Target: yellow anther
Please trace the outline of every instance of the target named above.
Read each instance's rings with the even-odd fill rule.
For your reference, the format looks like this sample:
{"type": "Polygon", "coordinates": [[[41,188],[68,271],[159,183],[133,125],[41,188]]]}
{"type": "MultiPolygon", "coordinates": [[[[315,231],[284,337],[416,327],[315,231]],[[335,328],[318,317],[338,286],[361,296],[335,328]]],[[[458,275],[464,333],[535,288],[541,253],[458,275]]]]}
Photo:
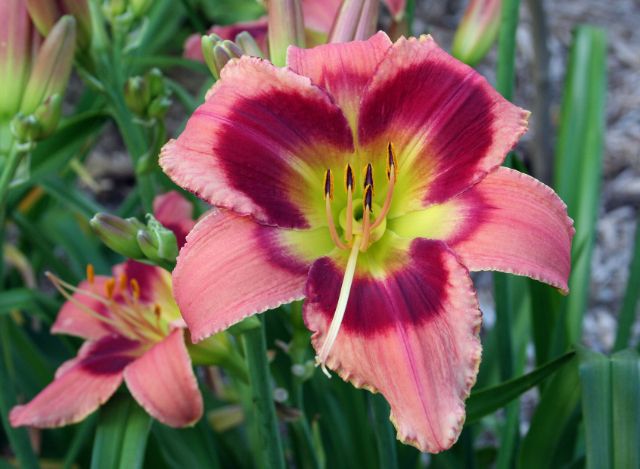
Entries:
{"type": "Polygon", "coordinates": [[[134,300],[137,301],[140,297],[140,287],[138,281],[134,278],[130,280],[130,284],[134,300]]]}
{"type": "Polygon", "coordinates": [[[94,268],[92,264],[87,264],[86,269],[86,276],[89,283],[89,284],[93,285],[95,280],[95,275],[94,268]]]}
{"type": "Polygon", "coordinates": [[[161,316],[161,309],[160,305],[156,303],[154,306],[154,314],[158,320],[161,316]]]}
{"type": "Polygon", "coordinates": [[[108,299],[112,299],[115,289],[115,279],[111,278],[106,281],[105,286],[105,294],[108,299]]]}
{"type": "Polygon", "coordinates": [[[121,273],[119,277],[119,286],[122,291],[126,290],[126,289],[128,285],[128,278],[126,274],[125,273],[121,273]]]}

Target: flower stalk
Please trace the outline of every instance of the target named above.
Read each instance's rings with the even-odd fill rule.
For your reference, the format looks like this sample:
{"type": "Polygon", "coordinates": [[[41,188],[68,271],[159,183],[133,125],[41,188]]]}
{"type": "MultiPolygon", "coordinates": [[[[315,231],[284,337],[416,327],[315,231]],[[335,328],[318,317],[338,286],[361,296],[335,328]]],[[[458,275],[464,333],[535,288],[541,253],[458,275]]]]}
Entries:
{"type": "Polygon", "coordinates": [[[242,337],[248,369],[252,403],[255,407],[254,423],[256,426],[260,448],[258,448],[258,460],[264,461],[264,466],[268,469],[285,468],[284,458],[274,403],[266,350],[266,340],[264,326],[261,321],[260,327],[250,329],[244,332],[242,337]]]}

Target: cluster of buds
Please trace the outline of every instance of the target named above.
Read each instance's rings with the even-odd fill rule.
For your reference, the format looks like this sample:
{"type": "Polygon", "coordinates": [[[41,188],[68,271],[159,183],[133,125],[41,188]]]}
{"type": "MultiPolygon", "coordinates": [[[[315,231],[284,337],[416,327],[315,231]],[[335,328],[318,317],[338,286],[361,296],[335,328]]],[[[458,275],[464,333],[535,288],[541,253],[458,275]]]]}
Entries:
{"type": "Polygon", "coordinates": [[[159,69],[153,68],[142,76],[135,76],[128,79],[125,85],[124,95],[126,103],[130,110],[145,124],[152,124],[155,120],[163,118],[167,111],[171,103],[169,98],[170,92],[166,86],[162,73],[159,69]]]}
{"type": "Polygon", "coordinates": [[[128,258],[143,261],[148,261],[157,265],[166,266],[174,264],[178,253],[178,247],[175,235],[172,231],[165,227],[151,214],[147,214],[147,221],[146,225],[134,217],[125,219],[110,214],[98,213],[90,221],[91,226],[103,243],[116,252],[128,258]]]}
{"type": "Polygon", "coordinates": [[[102,10],[106,18],[108,18],[111,23],[129,24],[144,17],[149,8],[152,4],[152,0],[105,0],[102,5],[102,10]]]}
{"type": "MultiPolygon", "coordinates": [[[[0,123],[10,123],[15,138],[18,144],[28,149],[37,141],[46,137],[56,129],[61,114],[62,96],[67,84],[73,63],[76,40],[76,21],[73,16],[63,16],[50,28],[44,42],[35,31],[35,20],[29,16],[25,3],[20,0],[6,0],[0,3],[0,17],[5,18],[7,25],[0,29],[0,78],[0,123]]],[[[48,24],[39,19],[43,27],[48,24]]]]}
{"type": "Polygon", "coordinates": [[[262,51],[250,33],[245,31],[240,33],[235,37],[235,41],[224,39],[214,33],[202,36],[201,41],[202,52],[205,62],[216,79],[219,79],[221,70],[231,59],[240,57],[243,55],[258,57],[262,57],[262,51]]]}

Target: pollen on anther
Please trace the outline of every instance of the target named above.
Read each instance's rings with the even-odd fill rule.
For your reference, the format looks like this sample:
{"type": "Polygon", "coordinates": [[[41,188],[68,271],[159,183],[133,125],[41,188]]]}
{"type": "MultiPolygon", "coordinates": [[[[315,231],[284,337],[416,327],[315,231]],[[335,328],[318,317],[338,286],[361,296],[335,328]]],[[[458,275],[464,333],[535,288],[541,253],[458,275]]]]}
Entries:
{"type": "Polygon", "coordinates": [[[159,304],[155,304],[154,307],[154,313],[155,317],[159,319],[161,316],[161,308],[159,304]]]}
{"type": "Polygon", "coordinates": [[[354,185],[354,180],[353,171],[350,165],[348,164],[347,163],[345,170],[345,186],[347,191],[351,191],[353,189],[354,185]]]}
{"type": "Polygon", "coordinates": [[[115,288],[115,279],[111,278],[106,281],[105,286],[105,293],[107,298],[112,299],[113,297],[114,292],[115,288]]]}
{"type": "Polygon", "coordinates": [[[86,276],[89,283],[89,284],[93,285],[93,284],[95,280],[95,273],[94,268],[92,264],[87,264],[86,269],[86,276]]]}
{"type": "Polygon", "coordinates": [[[138,300],[140,297],[140,287],[138,281],[134,278],[135,279],[131,279],[130,284],[134,300],[138,300]]]}
{"type": "Polygon", "coordinates": [[[125,273],[121,273],[119,277],[119,285],[121,290],[126,290],[126,289],[128,285],[128,278],[126,274],[125,273]]]}
{"type": "Polygon", "coordinates": [[[330,169],[327,169],[325,174],[324,189],[324,193],[325,199],[328,198],[333,201],[333,176],[330,169]]]}

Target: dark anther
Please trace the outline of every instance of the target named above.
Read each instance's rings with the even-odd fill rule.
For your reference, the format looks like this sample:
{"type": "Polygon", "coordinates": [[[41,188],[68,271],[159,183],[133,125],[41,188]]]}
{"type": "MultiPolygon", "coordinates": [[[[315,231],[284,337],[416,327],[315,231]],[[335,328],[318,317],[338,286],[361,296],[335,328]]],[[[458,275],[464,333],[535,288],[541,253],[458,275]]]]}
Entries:
{"type": "Polygon", "coordinates": [[[388,145],[388,150],[387,173],[387,178],[390,179],[392,171],[397,178],[397,172],[398,170],[397,165],[397,161],[392,143],[390,142],[388,145]]]}
{"type": "Polygon", "coordinates": [[[367,185],[364,192],[364,207],[370,211],[372,210],[372,195],[373,189],[371,185],[367,185]]]}
{"type": "Polygon", "coordinates": [[[324,192],[325,198],[329,197],[327,198],[333,199],[333,179],[332,174],[330,169],[327,169],[325,175],[324,192]]]}
{"type": "Polygon", "coordinates": [[[345,175],[345,185],[347,189],[348,190],[352,190],[354,185],[354,181],[352,168],[348,163],[346,168],[345,175]]]}
{"type": "Polygon", "coordinates": [[[372,166],[370,162],[367,166],[366,171],[364,183],[364,187],[370,186],[373,190],[373,181],[372,166]]]}

